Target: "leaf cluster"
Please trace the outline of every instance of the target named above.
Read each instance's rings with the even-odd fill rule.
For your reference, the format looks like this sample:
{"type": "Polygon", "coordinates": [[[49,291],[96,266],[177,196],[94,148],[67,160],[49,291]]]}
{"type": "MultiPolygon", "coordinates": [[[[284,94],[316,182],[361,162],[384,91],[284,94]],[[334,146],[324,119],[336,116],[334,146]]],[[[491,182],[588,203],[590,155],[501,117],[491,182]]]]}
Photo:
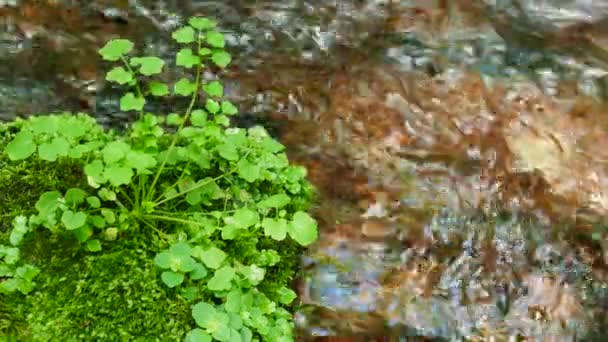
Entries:
{"type": "MultiPolygon", "coordinates": [[[[176,54],[175,65],[194,70],[194,78],[181,78],[171,86],[150,78],[163,72],[165,61],[153,56],[131,56],[135,44],[125,39],[110,40],[99,52],[104,60],[123,63],[109,70],[106,79],[129,88],[120,101],[122,111],[139,111],[139,119],[123,134],[106,131],[87,115],[65,113],[39,116],[13,123],[11,138],[2,151],[13,166],[28,163],[62,165],[66,163],[76,166],[79,179],[65,186],[42,189],[31,210],[20,210],[12,219],[12,228],[0,242],[0,295],[36,294],[36,280],[44,270],[45,259],[26,254],[30,249],[22,247],[43,231],[53,236],[71,239],[79,245],[79,253],[105,254],[111,244],[131,239],[144,240],[159,275],[159,281],[170,291],[191,304],[192,329],[185,337],[187,341],[293,341],[293,323],[289,309],[296,296],[290,285],[300,249],[311,244],[317,239],[317,223],[307,212],[314,190],[306,180],[306,168],[289,164],[283,145],[271,138],[262,127],[243,129],[231,127],[230,118],[238,112],[235,105],[223,99],[223,86],[219,80],[204,82],[201,78],[203,69],[224,68],[232,61],[216,22],[208,18],[196,17],[172,34],[173,39],[183,46],[176,54]],[[171,88],[174,96],[191,96],[190,104],[183,112],[160,115],[144,111],[147,96],[168,96],[171,88]]],[[[59,255],[70,252],[59,249],[53,252],[59,255]]]]}

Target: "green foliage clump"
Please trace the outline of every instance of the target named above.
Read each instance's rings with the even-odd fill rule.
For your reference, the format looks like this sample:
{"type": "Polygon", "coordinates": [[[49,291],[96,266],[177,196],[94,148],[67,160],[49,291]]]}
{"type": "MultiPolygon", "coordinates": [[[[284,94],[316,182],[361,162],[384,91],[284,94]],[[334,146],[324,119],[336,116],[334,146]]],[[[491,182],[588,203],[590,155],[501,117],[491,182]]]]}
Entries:
{"type": "Polygon", "coordinates": [[[194,78],[181,78],[171,86],[151,78],[163,72],[166,62],[154,56],[132,57],[133,43],[124,39],[113,39],[98,51],[104,60],[123,63],[107,72],[107,80],[130,88],[120,100],[121,111],[139,111],[139,119],[124,133],[103,130],[89,115],[67,113],[38,116],[4,125],[0,130],[3,155],[0,159],[0,187],[17,191],[5,192],[0,216],[0,333],[31,341],[66,340],[185,341],[292,341],[294,327],[291,310],[296,294],[291,288],[301,250],[317,239],[317,223],[307,212],[314,190],[306,180],[306,169],[289,164],[283,145],[271,138],[261,126],[245,129],[230,127],[230,117],[238,113],[235,105],[223,99],[223,86],[219,80],[203,81],[201,75],[204,68],[225,68],[232,60],[224,48],[224,39],[213,20],[197,17],[171,35],[182,47],[176,54],[175,65],[194,70],[194,78]],[[180,114],[159,115],[145,112],[146,98],[170,95],[191,97],[189,106],[180,114]]]}

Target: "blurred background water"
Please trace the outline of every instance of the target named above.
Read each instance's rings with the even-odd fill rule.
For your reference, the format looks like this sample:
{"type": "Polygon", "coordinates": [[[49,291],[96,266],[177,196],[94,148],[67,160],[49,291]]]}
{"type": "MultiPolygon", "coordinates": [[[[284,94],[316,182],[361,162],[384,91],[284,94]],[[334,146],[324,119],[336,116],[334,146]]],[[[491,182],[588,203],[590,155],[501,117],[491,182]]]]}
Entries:
{"type": "MultiPolygon", "coordinates": [[[[118,109],[119,90],[104,82],[104,66],[96,52],[110,37],[128,37],[137,43],[138,53],[162,56],[170,65],[175,49],[169,34],[192,14],[217,18],[235,61],[220,76],[226,81],[226,96],[239,105],[238,126],[264,125],[287,146],[292,162],[308,166],[310,179],[322,193],[314,212],[322,228],[319,242],[303,257],[299,293],[303,305],[296,318],[301,340],[366,341],[374,340],[541,341],[600,341],[608,319],[606,214],[608,209],[607,184],[608,2],[584,0],[394,0],[284,0],[280,1],[110,0],[0,0],[0,120],[65,110],[89,112],[105,125],[122,128],[134,119],[118,109]]],[[[167,111],[180,106],[178,98],[151,105],[150,110],[167,111]]]]}

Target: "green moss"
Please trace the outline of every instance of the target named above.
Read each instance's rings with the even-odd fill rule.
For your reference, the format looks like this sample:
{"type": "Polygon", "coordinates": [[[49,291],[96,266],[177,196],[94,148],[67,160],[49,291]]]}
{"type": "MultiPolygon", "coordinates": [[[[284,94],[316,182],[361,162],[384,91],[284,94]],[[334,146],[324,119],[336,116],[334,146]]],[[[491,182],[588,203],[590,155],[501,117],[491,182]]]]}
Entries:
{"type": "Polygon", "coordinates": [[[179,341],[190,329],[191,321],[189,304],[176,293],[160,283],[158,270],[152,263],[154,253],[144,242],[131,239],[119,240],[102,254],[93,254],[80,251],[72,238],[52,237],[49,233],[40,232],[35,239],[27,242],[28,259],[41,265],[42,272],[37,279],[37,290],[26,296],[7,296],[7,302],[11,309],[12,318],[17,328],[12,333],[20,336],[20,340],[35,341],[95,341],[179,341]],[[53,253],[60,250],[61,254],[53,253]]]}

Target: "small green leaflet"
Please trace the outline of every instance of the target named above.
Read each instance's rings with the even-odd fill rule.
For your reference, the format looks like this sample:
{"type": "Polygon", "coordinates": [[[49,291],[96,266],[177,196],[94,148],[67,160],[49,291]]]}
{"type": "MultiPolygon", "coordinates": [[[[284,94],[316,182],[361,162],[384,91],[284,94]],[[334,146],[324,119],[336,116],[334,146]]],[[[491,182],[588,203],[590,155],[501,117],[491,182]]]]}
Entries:
{"type": "Polygon", "coordinates": [[[288,204],[289,204],[290,200],[289,196],[285,194],[277,194],[269,197],[257,203],[258,208],[281,208],[288,204]]]}
{"type": "Polygon", "coordinates": [[[66,193],[64,197],[65,202],[69,205],[76,206],[84,202],[85,198],[87,194],[84,190],[77,188],[71,188],[66,191],[66,193]]]}
{"type": "Polygon", "coordinates": [[[230,64],[231,60],[232,60],[230,54],[224,51],[218,51],[213,53],[211,59],[215,64],[221,68],[224,68],[230,64]]]}
{"type": "Polygon", "coordinates": [[[166,271],[161,274],[161,278],[164,283],[170,288],[173,288],[181,284],[184,280],[184,275],[185,274],[168,271],[166,271]]]}
{"type": "Polygon", "coordinates": [[[34,141],[34,137],[31,132],[21,130],[15,137],[11,142],[7,144],[5,151],[8,155],[11,160],[22,160],[27,158],[34,153],[36,149],[36,145],[34,141]]]}
{"type": "Polygon", "coordinates": [[[189,25],[198,30],[204,30],[211,29],[215,27],[216,27],[217,23],[216,21],[206,18],[202,17],[193,17],[188,20],[189,25]]]}
{"type": "Polygon", "coordinates": [[[279,218],[281,219],[265,218],[262,223],[262,225],[264,228],[264,235],[269,236],[275,240],[280,241],[284,240],[286,236],[288,229],[288,223],[285,219],[279,218]]]}
{"type": "Polygon", "coordinates": [[[137,97],[131,92],[128,93],[121,97],[120,102],[120,109],[123,111],[129,111],[133,110],[138,111],[142,110],[145,104],[145,99],[141,97],[137,97]]]}
{"type": "Polygon", "coordinates": [[[232,287],[232,281],[236,274],[235,270],[229,266],[225,266],[217,270],[216,270],[214,275],[207,284],[207,287],[212,291],[219,291],[230,290],[232,287]]]}
{"type": "Polygon", "coordinates": [[[25,235],[29,230],[27,223],[27,217],[23,216],[24,215],[19,215],[13,219],[13,228],[10,235],[9,240],[12,245],[15,246],[19,245],[25,235]]]}
{"type": "Polygon", "coordinates": [[[101,242],[99,240],[95,239],[91,240],[88,240],[85,244],[85,249],[88,251],[93,252],[97,252],[102,250],[101,242]]]}
{"type": "Polygon", "coordinates": [[[129,184],[134,174],[131,168],[126,167],[114,166],[108,166],[104,171],[104,176],[113,186],[117,186],[129,184]]]}
{"type": "Polygon", "coordinates": [[[104,47],[98,51],[104,60],[111,61],[117,61],[118,59],[132,50],[134,45],[131,41],[124,39],[114,39],[106,43],[104,47]]]}
{"type": "Polygon", "coordinates": [[[177,53],[176,58],[176,65],[178,66],[182,66],[188,68],[192,68],[192,67],[201,63],[200,58],[199,56],[193,54],[193,51],[189,48],[183,48],[177,53]]]}
{"type": "Polygon", "coordinates": [[[205,125],[207,121],[207,114],[204,110],[198,109],[192,111],[190,120],[193,126],[201,127],[205,126],[205,125]]]}
{"type": "Polygon", "coordinates": [[[170,113],[167,117],[166,121],[168,125],[175,126],[179,126],[183,121],[183,117],[176,113],[170,113]]]}
{"type": "Polygon", "coordinates": [[[292,290],[284,286],[277,291],[277,293],[279,302],[286,305],[290,304],[297,296],[297,294],[292,290]]]}
{"type": "Polygon", "coordinates": [[[223,88],[222,84],[218,81],[212,81],[208,83],[203,85],[203,89],[209,96],[214,97],[222,97],[223,95],[223,88]]]}
{"type": "Polygon", "coordinates": [[[62,213],[61,221],[68,230],[73,230],[81,227],[85,224],[87,217],[86,213],[82,212],[78,212],[74,213],[72,210],[67,210],[62,213]]]}
{"type": "Polygon", "coordinates": [[[41,159],[49,161],[55,161],[59,157],[66,157],[70,146],[68,141],[64,138],[60,137],[56,137],[50,142],[45,143],[41,144],[38,148],[38,154],[41,159]]]}
{"type": "Polygon", "coordinates": [[[184,44],[191,43],[195,41],[195,32],[192,27],[187,26],[177,30],[172,33],[172,38],[178,42],[184,44]]]}
{"type": "Polygon", "coordinates": [[[114,141],[109,143],[103,148],[102,153],[104,160],[105,164],[111,164],[116,162],[124,158],[130,150],[130,146],[126,143],[122,141],[114,141]]]}
{"type": "Polygon", "coordinates": [[[238,111],[237,109],[231,102],[227,101],[222,101],[221,104],[221,110],[223,114],[228,115],[233,115],[238,113],[238,111]]]}
{"type": "Polygon", "coordinates": [[[42,194],[36,203],[35,207],[41,215],[46,215],[54,212],[58,208],[59,202],[61,195],[58,191],[50,191],[42,194]]]}
{"type": "Polygon", "coordinates": [[[99,190],[98,193],[99,198],[100,198],[105,201],[114,201],[116,198],[116,193],[106,188],[103,188],[99,190]]]}
{"type": "Polygon", "coordinates": [[[240,208],[235,211],[234,215],[230,219],[230,224],[233,224],[242,229],[248,228],[254,225],[259,222],[259,216],[257,212],[246,208],[240,208]]]}
{"type": "Polygon", "coordinates": [[[160,97],[165,96],[169,94],[169,89],[167,85],[161,82],[155,81],[151,81],[149,84],[149,89],[150,93],[154,96],[160,97]]]}
{"type": "Polygon", "coordinates": [[[225,44],[224,35],[219,32],[215,31],[211,31],[206,33],[206,40],[209,45],[216,48],[224,48],[225,44]]]}
{"type": "Polygon", "coordinates": [[[86,200],[90,207],[96,209],[96,208],[100,208],[101,204],[101,202],[98,197],[94,196],[91,196],[86,198],[86,200]]]}
{"type": "Polygon", "coordinates": [[[191,95],[196,89],[197,88],[196,84],[185,78],[181,78],[179,81],[174,84],[174,92],[176,95],[187,96],[191,95]]]}
{"type": "Polygon", "coordinates": [[[130,59],[131,66],[139,66],[139,71],[142,75],[149,76],[161,73],[165,62],[161,59],[157,57],[134,57],[130,59]]]}
{"type": "Polygon", "coordinates": [[[226,253],[214,246],[200,253],[199,257],[207,267],[214,269],[218,269],[226,258],[226,253]]]}
{"type": "Polygon", "coordinates": [[[214,114],[218,112],[220,108],[220,104],[216,101],[211,99],[207,99],[206,102],[205,107],[209,113],[210,113],[214,114]]]}
{"type": "Polygon", "coordinates": [[[238,164],[237,169],[239,176],[248,182],[252,183],[257,180],[260,176],[261,168],[259,164],[255,164],[250,162],[246,159],[242,159],[238,164]]]}
{"type": "Polygon", "coordinates": [[[109,81],[114,82],[118,84],[123,85],[133,81],[133,75],[122,67],[121,66],[119,67],[115,67],[108,72],[105,79],[109,81]]]}
{"type": "Polygon", "coordinates": [[[194,269],[189,273],[192,280],[199,280],[204,278],[208,275],[207,270],[202,264],[198,263],[196,263],[194,269]]]}
{"type": "Polygon", "coordinates": [[[235,145],[227,144],[221,144],[216,147],[217,150],[220,156],[225,159],[231,161],[235,161],[239,159],[239,155],[237,149],[233,146],[235,145]]]}
{"type": "Polygon", "coordinates": [[[212,337],[208,334],[202,330],[198,328],[195,328],[188,333],[186,337],[185,342],[210,342],[212,341],[212,337]]]}

